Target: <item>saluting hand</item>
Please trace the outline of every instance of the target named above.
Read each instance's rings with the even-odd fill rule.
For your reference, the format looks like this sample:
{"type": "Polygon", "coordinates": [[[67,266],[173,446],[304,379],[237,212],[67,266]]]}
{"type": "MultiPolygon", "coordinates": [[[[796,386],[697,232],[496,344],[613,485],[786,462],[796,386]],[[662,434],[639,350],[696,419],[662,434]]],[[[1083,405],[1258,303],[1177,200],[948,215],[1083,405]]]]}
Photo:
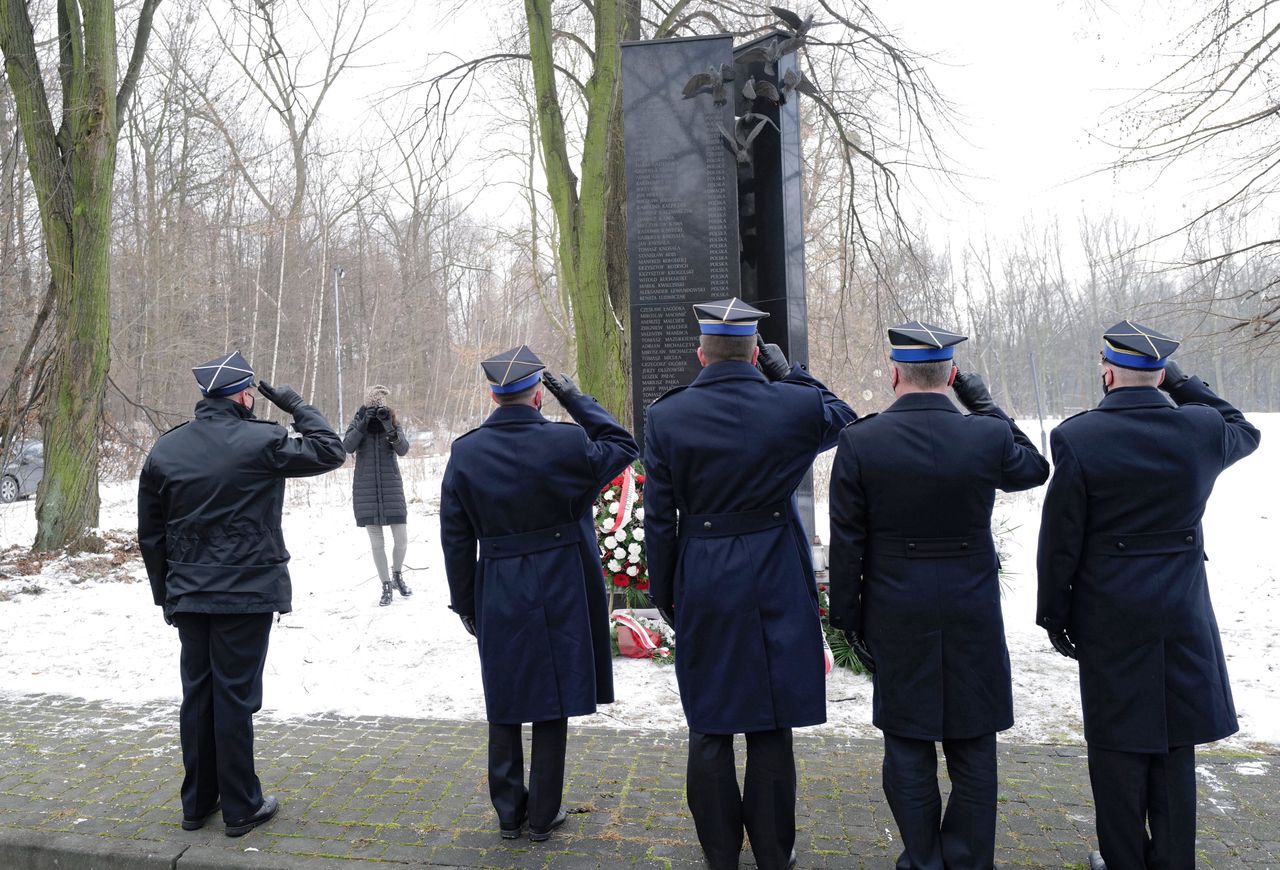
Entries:
{"type": "Polygon", "coordinates": [[[997,407],[987,386],[979,374],[968,372],[958,372],[952,385],[957,398],[966,409],[973,413],[991,413],[997,407]]]}
{"type": "Polygon", "coordinates": [[[304,404],[302,397],[288,385],[273,387],[265,381],[259,381],[257,386],[260,393],[282,410],[290,414],[294,414],[298,408],[304,404]]]}
{"type": "Polygon", "coordinates": [[[772,343],[764,343],[758,332],[756,338],[759,351],[757,362],[762,372],[770,382],[775,382],[783,379],[791,372],[791,366],[779,345],[772,343]]]}
{"type": "Polygon", "coordinates": [[[1159,385],[1160,389],[1170,393],[1186,383],[1190,379],[1190,375],[1185,374],[1175,362],[1171,360],[1166,360],[1164,368],[1164,377],[1159,385]]]}
{"type": "Polygon", "coordinates": [[[548,371],[544,371],[542,375],[542,381],[547,390],[563,405],[570,401],[574,401],[583,398],[584,394],[572,379],[566,373],[561,373],[557,376],[552,374],[548,371]]]}

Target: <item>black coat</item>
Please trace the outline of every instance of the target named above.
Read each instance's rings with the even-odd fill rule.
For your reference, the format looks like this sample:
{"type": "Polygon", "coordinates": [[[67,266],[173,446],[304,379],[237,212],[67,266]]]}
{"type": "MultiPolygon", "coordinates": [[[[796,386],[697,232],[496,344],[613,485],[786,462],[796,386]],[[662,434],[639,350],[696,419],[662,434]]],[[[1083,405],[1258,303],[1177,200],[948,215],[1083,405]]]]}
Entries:
{"type": "Polygon", "coordinates": [[[1104,750],[1151,753],[1222,739],[1238,729],[1224,657],[1206,580],[1202,517],[1218,473],[1255,450],[1261,435],[1239,411],[1212,393],[1199,378],[1192,377],[1171,392],[1177,408],[1156,388],[1122,388],[1111,391],[1095,409],[1068,419],[1051,432],[1054,473],[1044,503],[1038,555],[1038,624],[1050,630],[1067,628],[1077,647],[1086,741],[1104,750]]]}
{"type": "Polygon", "coordinates": [[[142,468],[139,484],[139,544],[157,605],[163,605],[166,612],[233,613],[290,612],[291,586],[281,522],[285,478],[317,475],[340,466],[346,458],[339,438],[316,408],[303,404],[294,415],[294,426],[302,438],[290,438],[284,426],[248,417],[248,412],[229,399],[207,398],[197,403],[195,419],[160,436],[142,468]]]}
{"type": "Polygon", "coordinates": [[[885,412],[864,418],[841,434],[831,481],[830,620],[834,626],[861,632],[875,660],[873,723],[887,733],[922,740],[967,739],[1006,729],[1013,725],[1011,678],[1000,601],[999,564],[990,529],[995,490],[1018,491],[1041,485],[1049,476],[1049,464],[1007,415],[962,415],[946,394],[910,393],[898,398],[885,412]]]}
{"type": "Polygon", "coordinates": [[[810,546],[793,495],[818,454],[834,446],[840,430],[856,417],[852,409],[796,364],[785,379],[771,384],[750,363],[731,361],[705,366],[690,385],[669,392],[649,406],[646,417],[644,527],[651,596],[660,607],[674,607],[677,638],[676,670],[686,718],[692,731],[714,734],[741,733],[820,724],[826,720],[823,645],[810,546]]]}
{"type": "Polygon", "coordinates": [[[475,616],[488,721],[495,723],[537,722],[594,713],[597,704],[613,702],[612,653],[603,575],[591,509],[602,487],[634,460],[639,451],[633,437],[589,396],[568,402],[567,409],[578,425],[548,421],[536,408],[519,405],[496,408],[482,426],[454,440],[442,483],[441,536],[453,611],[475,616]]]}
{"type": "Polygon", "coordinates": [[[346,452],[357,456],[353,479],[353,509],[358,526],[404,524],[407,520],[407,506],[397,457],[407,455],[409,445],[402,428],[397,425],[388,431],[379,420],[366,418],[354,419],[347,429],[342,442],[346,452]]]}

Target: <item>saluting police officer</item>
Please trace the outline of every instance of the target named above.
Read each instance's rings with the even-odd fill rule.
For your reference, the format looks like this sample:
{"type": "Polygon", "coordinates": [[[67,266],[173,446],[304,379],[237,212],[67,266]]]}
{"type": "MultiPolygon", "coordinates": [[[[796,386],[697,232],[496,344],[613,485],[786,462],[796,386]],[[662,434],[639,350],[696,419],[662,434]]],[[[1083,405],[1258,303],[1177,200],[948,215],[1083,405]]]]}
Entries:
{"type": "Polygon", "coordinates": [[[568,717],[593,714],[598,704],[613,702],[611,642],[601,564],[591,508],[602,487],[636,458],[639,450],[633,437],[590,396],[585,396],[567,376],[544,374],[544,364],[523,344],[481,364],[497,407],[480,427],[454,440],[442,483],[441,530],[452,608],[478,641],[489,730],[489,787],[502,838],[517,839],[527,821],[531,841],[544,841],[566,820],[562,797],[568,717]],[[544,384],[578,424],[549,422],[541,413],[544,384]],[[529,787],[525,787],[521,726],[533,722],[529,787]]]}
{"type": "Polygon", "coordinates": [[[291,416],[300,438],[291,438],[283,426],[254,418],[253,370],[237,351],[192,369],[204,397],[195,407],[195,419],[163,434],[152,448],[140,475],[138,507],[140,547],[157,605],[162,606],[166,622],[176,626],[180,637],[183,696],[180,712],[180,733],[185,775],[181,790],[184,830],[198,830],[221,805],[227,836],[241,836],[274,816],[279,806],[275,797],[263,797],[253,758],[253,714],[261,708],[263,675],[272,613],[291,611],[291,586],[281,525],[285,478],[318,475],[342,465],[346,457],[340,439],[317,409],[306,404],[293,389],[259,382],[257,390],[291,416]]]}
{"type": "Polygon", "coordinates": [[[990,529],[995,490],[1020,491],[1045,483],[1049,464],[1012,420],[995,403],[978,374],[960,374],[953,360],[955,346],[967,337],[933,325],[914,321],[889,329],[891,381],[897,399],[882,413],[864,417],[841,433],[831,480],[830,623],[843,631],[874,680],[873,723],[884,732],[883,788],[903,841],[898,870],[989,870],[993,867],[997,796],[996,733],[1013,725],[1011,677],[1000,603],[999,564],[990,529]],[[938,787],[936,746],[942,741],[952,788],[944,815],[938,787]],[[948,395],[949,386],[970,414],[961,414],[948,395]]]}
{"type": "Polygon", "coordinates": [[[810,548],[793,495],[818,453],[834,446],[839,432],[856,414],[799,365],[790,365],[776,344],[757,350],[757,322],[768,315],[735,298],[694,305],[701,333],[698,357],[704,368],[690,385],[669,391],[648,407],[645,434],[645,528],[651,599],[678,633],[677,676],[690,734],[687,791],[689,805],[707,861],[715,869],[738,867],[745,825],[758,868],[765,870],[794,866],[796,776],[790,729],[825,722],[824,656],[810,548]],[[744,791],[739,793],[733,757],[733,734],[747,733],[747,761],[744,791]]]}
{"type": "Polygon", "coordinates": [[[1222,739],[1238,729],[1221,643],[1206,581],[1202,516],[1219,472],[1257,449],[1261,433],[1199,378],[1183,374],[1169,358],[1180,342],[1127,319],[1104,333],[1102,359],[1103,398],[1098,407],[1065,420],[1050,434],[1055,470],[1044,503],[1038,555],[1038,620],[1059,652],[1078,661],[1084,722],[1100,852],[1089,855],[1092,867],[1122,870],[1195,866],[1195,745],[1222,739]]]}

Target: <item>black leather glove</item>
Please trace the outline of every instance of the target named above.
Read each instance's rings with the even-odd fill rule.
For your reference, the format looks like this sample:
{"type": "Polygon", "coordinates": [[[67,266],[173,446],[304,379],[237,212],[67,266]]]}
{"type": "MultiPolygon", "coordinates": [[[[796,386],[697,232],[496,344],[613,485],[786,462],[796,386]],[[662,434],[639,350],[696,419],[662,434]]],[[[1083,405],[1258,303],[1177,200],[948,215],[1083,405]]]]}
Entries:
{"type": "Polygon", "coordinates": [[[1171,393],[1181,387],[1189,380],[1191,376],[1184,373],[1174,361],[1170,360],[1166,360],[1164,368],[1164,377],[1160,384],[1160,388],[1166,392],[1171,393]]]}
{"type": "Polygon", "coordinates": [[[260,393],[282,410],[289,414],[294,414],[298,408],[304,404],[302,397],[288,385],[273,387],[265,381],[259,381],[257,387],[260,393]]]}
{"type": "Polygon", "coordinates": [[[952,386],[957,398],[964,407],[972,413],[983,414],[988,414],[999,411],[987,386],[979,374],[968,372],[958,372],[954,380],[952,386]]]}
{"type": "Polygon", "coordinates": [[[757,363],[761,371],[770,382],[775,382],[783,379],[791,372],[791,366],[779,345],[771,343],[766,344],[757,332],[757,345],[759,349],[757,363]]]}
{"type": "Polygon", "coordinates": [[[1077,659],[1077,654],[1076,647],[1065,629],[1048,630],[1049,638],[1055,650],[1064,656],[1070,659],[1077,659]]]}
{"type": "Polygon", "coordinates": [[[561,405],[565,405],[569,402],[583,398],[584,394],[567,374],[552,375],[549,371],[543,371],[542,381],[548,391],[559,401],[561,405]]]}
{"type": "Polygon", "coordinates": [[[876,670],[874,659],[866,643],[857,632],[845,629],[842,633],[849,644],[855,656],[868,673],[874,674],[876,670]]]}
{"type": "Polygon", "coordinates": [[[657,609],[661,617],[666,624],[674,630],[675,626],[675,618],[673,608],[658,606],[657,609]]]}
{"type": "Polygon", "coordinates": [[[169,626],[173,626],[173,621],[171,615],[166,611],[162,607],[162,615],[164,619],[165,624],[169,626]]]}
{"type": "Polygon", "coordinates": [[[353,422],[358,431],[364,432],[367,430],[370,419],[367,407],[361,406],[354,415],[353,422]]]}
{"type": "Polygon", "coordinates": [[[459,616],[464,628],[471,636],[476,637],[476,624],[474,615],[468,614],[459,614],[459,616]]]}

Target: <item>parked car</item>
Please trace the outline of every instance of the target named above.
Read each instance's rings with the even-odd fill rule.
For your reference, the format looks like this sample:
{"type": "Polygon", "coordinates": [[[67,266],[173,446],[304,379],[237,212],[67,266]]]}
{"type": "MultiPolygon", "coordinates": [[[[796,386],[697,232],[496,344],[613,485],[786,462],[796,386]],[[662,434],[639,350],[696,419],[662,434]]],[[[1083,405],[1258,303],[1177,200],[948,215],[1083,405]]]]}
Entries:
{"type": "Polygon", "coordinates": [[[5,464],[0,475],[0,502],[9,503],[34,493],[43,475],[44,467],[44,455],[42,442],[28,442],[16,451],[12,460],[5,464]]]}

